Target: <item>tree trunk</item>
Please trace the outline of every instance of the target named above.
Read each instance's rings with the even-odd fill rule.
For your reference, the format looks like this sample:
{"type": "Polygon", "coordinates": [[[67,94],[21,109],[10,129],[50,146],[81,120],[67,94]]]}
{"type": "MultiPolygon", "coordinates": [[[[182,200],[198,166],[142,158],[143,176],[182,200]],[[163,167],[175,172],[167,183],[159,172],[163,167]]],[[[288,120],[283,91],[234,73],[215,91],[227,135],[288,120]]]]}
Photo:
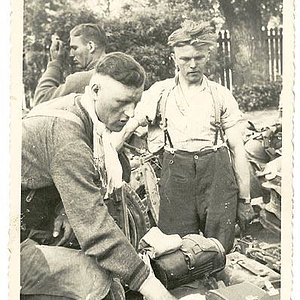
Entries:
{"type": "Polygon", "coordinates": [[[267,80],[268,78],[268,72],[267,47],[266,40],[262,31],[262,20],[258,0],[239,1],[239,4],[233,3],[227,0],[219,0],[220,6],[226,20],[225,25],[230,32],[231,36],[231,56],[233,68],[232,72],[233,76],[233,84],[236,85],[251,84],[267,80]]]}

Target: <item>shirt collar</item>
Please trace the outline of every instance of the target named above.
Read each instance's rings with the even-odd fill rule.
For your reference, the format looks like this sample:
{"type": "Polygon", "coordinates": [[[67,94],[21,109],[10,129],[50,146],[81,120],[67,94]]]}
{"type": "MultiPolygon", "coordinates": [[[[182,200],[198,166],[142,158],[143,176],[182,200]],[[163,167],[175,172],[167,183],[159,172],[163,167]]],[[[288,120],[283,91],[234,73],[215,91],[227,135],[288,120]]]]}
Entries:
{"type": "MultiPolygon", "coordinates": [[[[200,91],[204,91],[205,89],[209,87],[209,83],[208,83],[209,81],[207,77],[203,74],[203,79],[200,86],[200,91]]],[[[175,78],[174,76],[174,87],[178,85],[179,83],[179,74],[176,74],[175,78]]]]}
{"type": "Polygon", "coordinates": [[[85,70],[88,71],[92,70],[95,66],[97,62],[96,60],[92,61],[91,61],[87,67],[86,66],[85,70]]]}

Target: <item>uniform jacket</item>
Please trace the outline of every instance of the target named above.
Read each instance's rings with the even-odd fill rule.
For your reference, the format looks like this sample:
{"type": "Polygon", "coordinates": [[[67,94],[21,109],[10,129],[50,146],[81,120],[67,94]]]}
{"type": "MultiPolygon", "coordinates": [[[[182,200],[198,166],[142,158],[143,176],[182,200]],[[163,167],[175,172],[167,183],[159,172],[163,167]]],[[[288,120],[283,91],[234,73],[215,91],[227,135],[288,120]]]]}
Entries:
{"type": "Polygon", "coordinates": [[[101,177],[93,164],[92,141],[92,121],[80,103],[80,96],[76,97],[72,94],[67,96],[45,103],[43,109],[47,109],[48,104],[54,107],[56,100],[58,104],[68,103],[67,109],[79,117],[82,121],[82,125],[64,118],[47,116],[32,116],[32,113],[23,120],[22,149],[22,190],[35,189],[55,185],[59,193],[72,228],[85,254],[95,257],[100,267],[110,271],[124,280],[134,290],[138,289],[149,273],[148,269],[136,253],[134,249],[109,214],[104,201],[105,188],[101,177]],[[70,102],[74,104],[69,106],[70,102]]]}
{"type": "Polygon", "coordinates": [[[46,70],[40,79],[36,88],[34,97],[33,102],[33,107],[40,103],[48,101],[52,99],[67,95],[71,93],[84,93],[84,89],[89,83],[91,77],[93,73],[92,69],[85,71],[77,72],[66,77],[65,81],[64,83],[62,63],[60,60],[52,60],[48,65],[46,70]]]}

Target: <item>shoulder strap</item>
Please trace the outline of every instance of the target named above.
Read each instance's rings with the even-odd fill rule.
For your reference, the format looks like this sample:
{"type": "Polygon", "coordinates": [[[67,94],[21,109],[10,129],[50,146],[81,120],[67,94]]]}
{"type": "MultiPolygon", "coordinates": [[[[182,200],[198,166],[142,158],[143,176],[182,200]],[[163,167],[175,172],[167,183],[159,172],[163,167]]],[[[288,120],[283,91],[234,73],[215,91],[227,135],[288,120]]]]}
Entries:
{"type": "Polygon", "coordinates": [[[166,111],[167,101],[172,89],[173,88],[170,88],[162,90],[161,95],[159,102],[159,108],[161,116],[163,127],[163,129],[165,129],[167,128],[166,115],[166,111]]]}
{"type": "Polygon", "coordinates": [[[26,116],[26,118],[42,116],[56,117],[71,121],[81,126],[82,126],[83,122],[82,121],[78,116],[71,112],[66,110],[56,109],[49,109],[51,110],[43,111],[45,110],[37,111],[33,114],[30,115],[30,114],[26,116]]]}

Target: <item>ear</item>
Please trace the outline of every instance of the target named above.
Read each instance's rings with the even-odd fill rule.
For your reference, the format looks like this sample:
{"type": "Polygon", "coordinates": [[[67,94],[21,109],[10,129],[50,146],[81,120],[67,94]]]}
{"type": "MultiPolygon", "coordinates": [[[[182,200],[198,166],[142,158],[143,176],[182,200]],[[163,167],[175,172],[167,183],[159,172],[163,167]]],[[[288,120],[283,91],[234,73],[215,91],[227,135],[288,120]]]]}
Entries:
{"type": "Polygon", "coordinates": [[[171,53],[171,55],[170,55],[175,65],[176,71],[178,72],[179,71],[179,67],[176,62],[176,58],[175,53],[171,53]]]}
{"type": "Polygon", "coordinates": [[[96,100],[98,98],[100,90],[101,90],[101,86],[98,84],[95,83],[91,85],[90,89],[92,96],[93,100],[96,100]]]}
{"type": "Polygon", "coordinates": [[[88,49],[90,53],[94,53],[96,48],[96,46],[94,42],[93,41],[89,41],[87,45],[88,49]]]}
{"type": "Polygon", "coordinates": [[[176,64],[176,60],[175,53],[171,53],[170,55],[175,64],[176,64]]]}

